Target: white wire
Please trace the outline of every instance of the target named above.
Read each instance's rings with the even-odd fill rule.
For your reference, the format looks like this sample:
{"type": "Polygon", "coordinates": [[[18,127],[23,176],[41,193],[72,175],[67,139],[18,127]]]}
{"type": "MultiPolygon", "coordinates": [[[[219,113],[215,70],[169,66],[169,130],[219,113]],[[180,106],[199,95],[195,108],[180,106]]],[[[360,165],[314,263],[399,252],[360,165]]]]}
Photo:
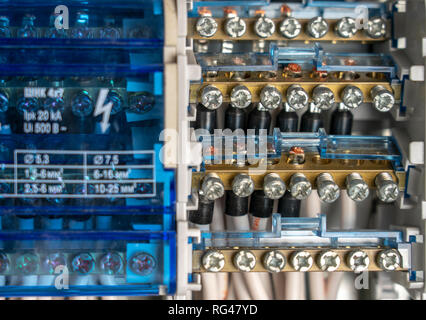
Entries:
{"type": "Polygon", "coordinates": [[[272,279],[274,291],[274,295],[276,300],[284,300],[285,298],[285,273],[274,273],[276,274],[272,274],[272,279]]]}
{"type": "Polygon", "coordinates": [[[226,299],[227,300],[236,300],[236,297],[234,285],[234,281],[232,281],[232,275],[230,275],[229,278],[229,282],[228,293],[226,299]]]}
{"type": "Polygon", "coordinates": [[[334,272],[329,274],[327,282],[327,297],[326,295],[327,300],[336,300],[337,297],[337,293],[344,273],[342,272],[334,272]]]}
{"type": "Polygon", "coordinates": [[[217,300],[219,299],[218,295],[217,284],[217,275],[214,273],[202,273],[201,275],[202,285],[202,289],[203,299],[206,300],[217,300]]]}
{"type": "Polygon", "coordinates": [[[310,299],[313,300],[325,300],[326,298],[326,289],[325,276],[323,272],[310,272],[308,276],[309,276],[309,289],[310,299]]]}
{"type": "Polygon", "coordinates": [[[243,274],[239,273],[233,273],[232,276],[233,284],[237,300],[252,300],[252,298],[247,287],[243,277],[243,274]]]}
{"type": "Polygon", "coordinates": [[[304,278],[305,274],[301,272],[289,272],[285,273],[285,296],[286,300],[300,300],[305,299],[305,289],[304,287],[305,283],[304,278]]]}
{"type": "MultiPolygon", "coordinates": [[[[225,230],[224,212],[225,204],[225,196],[215,201],[213,219],[211,225],[211,231],[221,231],[225,230]]],[[[221,300],[225,299],[228,293],[228,289],[229,279],[228,273],[221,272],[216,274],[217,288],[217,298],[221,300]]],[[[216,241],[217,244],[217,240],[216,241]]]]}

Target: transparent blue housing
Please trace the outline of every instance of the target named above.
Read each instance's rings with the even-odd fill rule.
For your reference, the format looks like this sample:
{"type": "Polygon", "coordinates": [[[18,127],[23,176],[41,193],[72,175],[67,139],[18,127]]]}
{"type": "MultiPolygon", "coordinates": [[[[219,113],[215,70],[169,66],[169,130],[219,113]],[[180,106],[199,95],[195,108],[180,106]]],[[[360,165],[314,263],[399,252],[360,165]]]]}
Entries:
{"type": "Polygon", "coordinates": [[[0,296],[144,295],[173,294],[176,286],[175,192],[174,171],[165,169],[161,161],[163,142],[160,138],[164,126],[163,41],[164,37],[162,0],[129,1],[91,0],[40,1],[20,0],[14,1],[0,0],[0,296]]]}
{"type": "Polygon", "coordinates": [[[40,46],[44,45],[55,46],[72,45],[77,47],[83,44],[87,45],[91,43],[95,45],[103,44],[122,45],[145,45],[151,43],[161,43],[164,37],[163,30],[163,19],[162,0],[146,0],[142,1],[130,0],[113,1],[107,0],[65,0],[60,2],[51,0],[36,2],[32,0],[0,0],[0,44],[11,46],[40,46]]]}
{"type": "Polygon", "coordinates": [[[367,160],[387,160],[391,162],[396,170],[400,170],[402,158],[400,150],[395,139],[391,136],[358,136],[336,135],[327,135],[323,128],[315,133],[292,133],[280,132],[279,128],[274,128],[273,135],[257,135],[251,134],[245,135],[231,134],[201,135],[198,137],[203,146],[203,158],[205,163],[215,163],[219,164],[231,159],[280,159],[282,152],[289,152],[292,147],[301,147],[307,152],[312,152],[319,153],[321,159],[367,160]]]}
{"type": "Polygon", "coordinates": [[[86,232],[78,231],[58,231],[22,232],[1,232],[0,237],[0,295],[9,297],[16,296],[70,296],[93,295],[146,295],[169,294],[173,293],[176,285],[175,246],[175,232],[155,232],[125,231],[121,232],[99,231],[86,232]]]}

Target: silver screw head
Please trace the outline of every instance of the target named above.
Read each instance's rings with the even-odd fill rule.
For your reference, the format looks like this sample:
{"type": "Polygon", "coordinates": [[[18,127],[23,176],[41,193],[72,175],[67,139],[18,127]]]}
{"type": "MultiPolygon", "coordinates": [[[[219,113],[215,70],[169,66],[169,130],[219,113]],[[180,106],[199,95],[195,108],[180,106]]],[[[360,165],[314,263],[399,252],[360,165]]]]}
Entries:
{"type": "Polygon", "coordinates": [[[210,272],[218,272],[222,270],[225,265],[225,258],[224,254],[216,250],[208,250],[202,257],[202,264],[204,268],[205,269],[210,272]]]}
{"type": "Polygon", "coordinates": [[[365,251],[360,250],[357,250],[350,252],[347,257],[347,263],[350,268],[354,271],[357,272],[361,272],[367,270],[369,266],[370,262],[368,255],[365,251]]]}
{"type": "Polygon", "coordinates": [[[284,181],[280,178],[278,174],[274,173],[270,173],[264,177],[264,180],[263,189],[266,196],[267,197],[271,199],[277,199],[281,198],[284,194],[286,190],[286,185],[284,181]]]}
{"type": "Polygon", "coordinates": [[[318,39],[324,37],[327,33],[329,29],[329,26],[326,20],[321,17],[314,17],[308,22],[307,26],[307,30],[310,35],[314,38],[318,39]]]}
{"type": "Polygon", "coordinates": [[[246,108],[251,104],[252,100],[252,95],[250,91],[246,86],[242,85],[236,85],[231,91],[230,95],[230,99],[232,106],[242,109],[246,108]]]}
{"type": "Polygon", "coordinates": [[[393,271],[400,267],[401,265],[401,257],[397,250],[393,249],[388,249],[390,250],[384,250],[380,252],[377,256],[377,263],[381,269],[385,270],[386,271],[393,271]]]}
{"type": "Polygon", "coordinates": [[[330,251],[324,251],[319,254],[317,259],[317,263],[321,270],[323,271],[332,272],[338,269],[340,265],[341,261],[341,260],[337,252],[329,250],[330,251]]]}
{"type": "Polygon", "coordinates": [[[308,179],[304,175],[300,173],[297,173],[292,175],[289,186],[290,192],[292,196],[299,200],[303,200],[307,198],[311,194],[312,190],[312,188],[311,184],[308,179]]]}
{"type": "Polygon", "coordinates": [[[281,22],[279,29],[280,33],[285,37],[289,39],[291,39],[295,38],[300,34],[301,30],[301,25],[298,20],[294,18],[288,17],[281,22]]]}
{"type": "Polygon", "coordinates": [[[245,21],[238,17],[231,17],[226,20],[225,25],[225,30],[228,35],[233,38],[237,38],[241,37],[245,34],[246,30],[246,25],[245,21]]]}
{"type": "Polygon", "coordinates": [[[286,258],[280,251],[276,250],[272,251],[270,251],[265,254],[263,258],[263,264],[265,268],[266,269],[270,272],[275,272],[273,273],[281,272],[284,268],[286,264],[286,258]]]}
{"type": "Polygon", "coordinates": [[[323,173],[318,176],[316,180],[317,186],[317,190],[319,197],[323,202],[328,203],[332,203],[336,201],[339,197],[340,195],[340,189],[334,181],[331,175],[327,173],[323,173]]]}
{"type": "Polygon", "coordinates": [[[291,263],[293,267],[296,271],[305,272],[311,269],[311,268],[313,264],[313,260],[312,256],[309,252],[305,251],[298,251],[293,254],[291,258],[291,263]]]}
{"type": "Polygon", "coordinates": [[[315,105],[322,110],[328,110],[332,108],[335,102],[335,99],[333,91],[327,87],[323,86],[318,86],[316,87],[315,87],[312,93],[312,98],[315,105]]]}
{"type": "Polygon", "coordinates": [[[218,25],[214,18],[213,18],[209,16],[201,16],[197,21],[196,26],[196,30],[200,36],[205,37],[211,37],[216,33],[218,29],[218,25]]]}
{"type": "Polygon", "coordinates": [[[378,174],[375,179],[376,190],[376,194],[379,199],[384,202],[389,203],[396,201],[399,195],[399,190],[398,186],[396,182],[394,182],[392,176],[388,173],[385,172],[378,174]]]}
{"type": "Polygon", "coordinates": [[[355,19],[349,17],[345,17],[341,19],[340,19],[335,26],[335,30],[338,35],[339,36],[343,38],[350,38],[354,36],[356,34],[357,30],[356,23],[355,19]]]}
{"type": "Polygon", "coordinates": [[[241,250],[234,255],[233,262],[235,267],[239,270],[244,272],[248,272],[252,270],[253,270],[256,264],[256,257],[251,251],[247,250],[241,250]]]}
{"type": "Polygon", "coordinates": [[[214,110],[218,108],[222,105],[223,100],[223,96],[220,90],[214,86],[213,85],[209,85],[205,87],[204,87],[201,94],[201,102],[207,109],[214,110]]]}
{"type": "Polygon", "coordinates": [[[275,87],[270,85],[266,85],[261,91],[260,96],[260,101],[263,107],[264,107],[268,110],[272,110],[278,108],[282,101],[282,95],[280,91],[275,87]]]}
{"type": "Polygon", "coordinates": [[[350,198],[355,201],[358,202],[364,201],[368,196],[369,194],[369,190],[368,186],[361,176],[360,175],[356,173],[352,173],[346,177],[346,183],[347,193],[350,198]]]}
{"type": "Polygon", "coordinates": [[[275,25],[273,21],[267,17],[261,16],[256,21],[254,26],[254,30],[257,35],[262,38],[266,38],[271,36],[275,31],[275,25]]]}
{"type": "Polygon", "coordinates": [[[371,90],[370,94],[372,98],[374,107],[379,111],[382,112],[386,112],[390,110],[393,106],[395,103],[395,99],[393,94],[388,90],[381,86],[376,86],[371,90]]]}
{"type": "Polygon", "coordinates": [[[232,185],[232,189],[235,194],[240,197],[247,197],[253,193],[254,189],[254,183],[250,176],[246,174],[238,174],[233,180],[232,185]]]}
{"type": "Polygon", "coordinates": [[[342,101],[345,105],[346,106],[351,109],[354,109],[358,107],[362,104],[364,97],[362,92],[358,87],[351,85],[347,85],[342,92],[342,101]]]}
{"type": "Polygon", "coordinates": [[[367,23],[366,33],[368,37],[375,38],[379,38],[385,36],[386,32],[386,21],[379,17],[374,17],[376,18],[371,18],[367,23]]]}
{"type": "Polygon", "coordinates": [[[213,201],[220,198],[224,195],[225,191],[225,189],[222,180],[215,174],[207,174],[203,179],[199,190],[199,194],[207,199],[211,201],[213,201]]]}
{"type": "Polygon", "coordinates": [[[297,85],[292,85],[287,89],[286,96],[288,105],[295,110],[298,110],[303,108],[307,106],[308,104],[309,99],[308,95],[304,89],[301,86],[297,85]]]}

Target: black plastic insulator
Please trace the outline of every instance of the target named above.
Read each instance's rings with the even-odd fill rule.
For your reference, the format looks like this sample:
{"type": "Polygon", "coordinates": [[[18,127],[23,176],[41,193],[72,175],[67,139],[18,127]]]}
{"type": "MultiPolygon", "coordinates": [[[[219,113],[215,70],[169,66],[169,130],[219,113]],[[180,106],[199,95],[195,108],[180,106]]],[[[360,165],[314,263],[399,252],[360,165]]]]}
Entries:
{"type": "Polygon", "coordinates": [[[287,111],[284,109],[278,114],[277,118],[277,122],[276,126],[279,127],[280,131],[283,132],[297,132],[298,130],[298,121],[299,121],[297,113],[292,111],[287,111]]]}
{"type": "Polygon", "coordinates": [[[271,116],[269,112],[270,111],[257,110],[259,109],[255,108],[250,113],[249,112],[247,129],[256,129],[255,133],[258,134],[260,129],[265,129],[268,133],[271,123],[271,116]]]}
{"type": "Polygon", "coordinates": [[[248,203],[249,197],[238,197],[232,190],[230,191],[226,191],[226,199],[225,214],[229,215],[230,216],[242,216],[248,213],[248,203]]]}
{"type": "Polygon", "coordinates": [[[200,199],[199,203],[198,210],[190,211],[189,214],[189,221],[196,224],[202,225],[206,225],[211,224],[213,218],[214,206],[214,201],[212,201],[205,199],[200,199]]]}
{"type": "Polygon", "coordinates": [[[207,130],[210,134],[213,134],[216,126],[216,110],[210,110],[206,108],[201,104],[198,104],[197,108],[195,125],[195,129],[203,129],[207,130]]]}
{"type": "Polygon", "coordinates": [[[233,131],[237,129],[241,129],[245,131],[246,127],[246,111],[243,109],[238,108],[230,106],[226,109],[225,116],[225,129],[229,129],[233,131]]]}
{"type": "Polygon", "coordinates": [[[263,218],[267,218],[272,216],[273,209],[273,205],[274,201],[265,195],[263,190],[258,190],[254,191],[251,197],[250,206],[250,212],[254,217],[263,218]]]}
{"type": "Polygon", "coordinates": [[[317,132],[319,129],[324,127],[322,118],[320,113],[312,112],[309,110],[303,114],[301,118],[301,125],[300,132],[317,132]]]}
{"type": "Polygon", "coordinates": [[[278,203],[278,211],[281,215],[283,217],[299,217],[300,213],[300,206],[301,200],[298,200],[292,196],[290,192],[287,191],[282,198],[281,197],[278,203]]]}
{"type": "Polygon", "coordinates": [[[352,130],[353,116],[350,110],[339,110],[337,109],[332,113],[330,129],[330,134],[337,135],[351,135],[352,130]]]}

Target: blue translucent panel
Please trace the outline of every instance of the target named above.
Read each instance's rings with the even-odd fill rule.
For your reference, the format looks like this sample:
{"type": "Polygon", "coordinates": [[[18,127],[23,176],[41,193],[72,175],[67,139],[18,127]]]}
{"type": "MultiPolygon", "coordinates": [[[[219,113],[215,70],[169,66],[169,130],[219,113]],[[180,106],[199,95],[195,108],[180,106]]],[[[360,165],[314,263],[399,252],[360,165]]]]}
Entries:
{"type": "Polygon", "coordinates": [[[0,78],[4,81],[8,80],[5,76],[11,76],[24,75],[36,77],[37,76],[54,76],[58,77],[65,76],[73,77],[78,76],[100,76],[109,77],[132,76],[147,76],[140,73],[162,71],[162,48],[130,49],[122,49],[112,48],[108,49],[86,48],[80,48],[43,49],[37,48],[15,49],[9,48],[0,50],[0,78]]]}
{"type": "Polygon", "coordinates": [[[305,217],[286,218],[278,214],[273,214],[272,219],[272,226],[270,230],[262,231],[224,231],[202,232],[202,241],[198,244],[194,244],[194,250],[204,250],[208,247],[232,247],[236,246],[249,247],[280,247],[299,246],[312,247],[319,246],[338,247],[351,245],[360,246],[372,246],[385,245],[396,247],[402,244],[407,244],[403,239],[403,232],[398,230],[331,230],[327,229],[326,215],[319,215],[315,218],[305,217]]]}
{"type": "Polygon", "coordinates": [[[317,70],[330,72],[335,71],[369,72],[374,72],[389,73],[390,78],[394,78],[396,74],[396,66],[390,55],[369,53],[322,53],[316,62],[317,70]]]}
{"type": "Polygon", "coordinates": [[[280,159],[282,152],[289,152],[292,147],[302,147],[305,152],[319,152],[321,159],[374,160],[387,160],[391,161],[395,169],[399,168],[402,159],[400,149],[393,137],[385,136],[345,136],[327,135],[323,129],[315,133],[291,133],[281,132],[276,128],[271,136],[254,135],[231,136],[219,135],[201,135],[199,138],[203,145],[203,158],[206,163],[221,163],[226,160],[243,158],[252,159],[280,159]]]}
{"type": "MultiPolygon", "coordinates": [[[[193,10],[188,13],[192,17],[198,16],[198,11],[209,9],[214,17],[224,17],[224,8],[231,7],[236,10],[239,16],[247,18],[255,16],[256,10],[264,10],[266,15],[271,18],[282,18],[281,9],[282,4],[288,6],[291,10],[292,16],[298,19],[308,19],[320,15],[327,19],[338,19],[347,16],[356,18],[360,14],[359,9],[359,3],[355,2],[350,2],[343,0],[336,0],[332,1],[324,0],[311,0],[303,1],[297,0],[291,1],[249,0],[245,1],[239,0],[195,0],[193,3],[193,10]]],[[[385,3],[379,3],[372,1],[363,1],[362,6],[368,9],[368,17],[383,16],[389,11],[385,3]]]]}
{"type": "Polygon", "coordinates": [[[233,134],[207,135],[200,135],[198,139],[202,142],[203,158],[206,162],[215,163],[222,163],[222,161],[232,160],[240,160],[247,159],[248,161],[252,160],[267,159],[275,159],[281,157],[281,137],[279,131],[275,131],[276,134],[271,136],[263,135],[255,135],[254,130],[248,130],[250,135],[238,135],[237,131],[233,134]],[[253,131],[253,135],[249,132],[253,131]]]}
{"type": "Polygon", "coordinates": [[[5,231],[0,234],[0,296],[36,296],[121,295],[153,295],[161,293],[173,294],[176,286],[176,245],[174,232],[85,232],[77,231],[11,232],[5,231]]]}
{"type": "Polygon", "coordinates": [[[390,55],[371,53],[335,53],[325,52],[317,43],[315,46],[308,48],[286,47],[279,47],[277,52],[278,58],[278,63],[283,64],[296,63],[309,68],[315,67],[318,71],[336,72],[340,71],[363,72],[373,72],[388,73],[390,78],[394,78],[396,74],[396,66],[390,55]]]}
{"type": "Polygon", "coordinates": [[[272,46],[269,53],[255,53],[251,52],[245,53],[230,53],[226,54],[220,53],[197,53],[196,56],[197,61],[201,66],[203,71],[268,71],[277,70],[277,47],[272,46]]]}
{"type": "Polygon", "coordinates": [[[321,139],[320,146],[320,154],[323,159],[346,159],[369,160],[389,160],[399,162],[401,161],[401,154],[394,138],[393,137],[371,136],[329,136],[321,139]]]}
{"type": "Polygon", "coordinates": [[[71,45],[77,47],[84,43],[123,45],[127,44],[136,45],[145,45],[157,41],[161,41],[164,37],[162,25],[163,21],[162,1],[158,0],[130,1],[113,1],[93,0],[89,1],[71,0],[65,0],[60,2],[47,0],[39,2],[20,0],[1,0],[0,5],[0,43],[11,46],[21,46],[25,45],[40,46],[44,45],[55,46],[71,45]]]}

